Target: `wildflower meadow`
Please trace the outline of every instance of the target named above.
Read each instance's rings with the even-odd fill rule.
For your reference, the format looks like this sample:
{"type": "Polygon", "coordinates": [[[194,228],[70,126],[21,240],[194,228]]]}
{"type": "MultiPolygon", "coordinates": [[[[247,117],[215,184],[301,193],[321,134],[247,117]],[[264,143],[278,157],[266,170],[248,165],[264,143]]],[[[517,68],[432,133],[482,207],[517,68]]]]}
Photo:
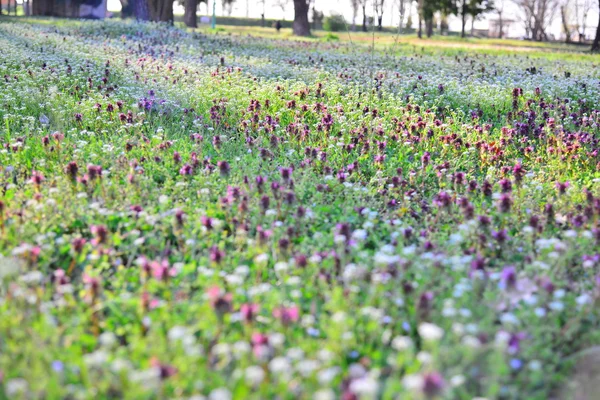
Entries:
{"type": "Polygon", "coordinates": [[[0,24],[0,399],[346,399],[558,399],[571,381],[578,354],[600,344],[600,57],[583,53],[422,47],[390,43],[383,46],[320,40],[291,40],[196,32],[160,24],[108,21],[28,19],[0,24]]]}

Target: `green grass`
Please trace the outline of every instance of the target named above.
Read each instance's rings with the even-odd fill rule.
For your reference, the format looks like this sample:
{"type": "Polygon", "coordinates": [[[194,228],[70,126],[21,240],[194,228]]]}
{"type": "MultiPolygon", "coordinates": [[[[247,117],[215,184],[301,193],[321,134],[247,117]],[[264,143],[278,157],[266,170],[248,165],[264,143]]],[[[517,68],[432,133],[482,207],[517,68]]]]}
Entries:
{"type": "Polygon", "coordinates": [[[96,22],[42,18],[2,18],[0,26],[0,398],[253,399],[465,399],[548,399],[563,389],[582,350],[599,345],[600,207],[600,102],[598,57],[562,45],[434,37],[430,39],[378,34],[373,49],[370,35],[317,32],[306,40],[263,28],[221,27],[215,32],[117,20],[96,22]]]}

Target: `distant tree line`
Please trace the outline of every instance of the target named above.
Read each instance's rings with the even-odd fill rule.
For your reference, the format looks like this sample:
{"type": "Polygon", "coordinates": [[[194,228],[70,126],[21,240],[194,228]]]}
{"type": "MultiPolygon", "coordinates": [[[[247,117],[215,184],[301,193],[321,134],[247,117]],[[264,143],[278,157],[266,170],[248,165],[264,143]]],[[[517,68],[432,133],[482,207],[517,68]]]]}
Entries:
{"type": "MultiPolygon", "coordinates": [[[[594,6],[598,7],[599,19],[591,51],[600,51],[600,0],[349,0],[353,12],[352,27],[356,26],[357,17],[362,16],[362,30],[366,32],[370,21],[378,30],[382,30],[383,17],[386,4],[392,3],[392,8],[397,8],[399,16],[398,30],[401,34],[404,27],[412,28],[412,17],[410,11],[414,2],[416,6],[418,22],[416,30],[418,37],[432,37],[437,19],[441,32],[448,29],[448,17],[453,14],[461,19],[461,36],[466,37],[466,25],[470,19],[472,32],[475,21],[486,13],[494,12],[498,15],[499,36],[503,38],[505,18],[504,1],[512,1],[521,11],[521,22],[529,39],[539,41],[550,40],[548,30],[552,21],[559,15],[566,42],[583,41],[586,35],[588,16],[594,6]]],[[[120,0],[122,7],[122,18],[135,18],[142,21],[173,22],[173,6],[176,1],[184,7],[184,19],[186,26],[197,28],[197,10],[200,3],[207,3],[211,0],[120,0]]],[[[320,23],[324,15],[315,9],[315,0],[275,0],[275,4],[285,15],[285,8],[289,2],[293,3],[294,15],[292,26],[294,34],[300,36],[308,36],[312,33],[308,14],[312,9],[312,21],[320,23]]],[[[32,0],[31,11],[33,15],[50,15],[77,16],[78,7],[83,4],[97,6],[103,0],[32,0]]],[[[246,0],[247,10],[253,3],[263,8],[261,18],[265,26],[265,0],[246,0]]],[[[217,0],[223,9],[228,9],[230,14],[235,0],[217,0]]]]}

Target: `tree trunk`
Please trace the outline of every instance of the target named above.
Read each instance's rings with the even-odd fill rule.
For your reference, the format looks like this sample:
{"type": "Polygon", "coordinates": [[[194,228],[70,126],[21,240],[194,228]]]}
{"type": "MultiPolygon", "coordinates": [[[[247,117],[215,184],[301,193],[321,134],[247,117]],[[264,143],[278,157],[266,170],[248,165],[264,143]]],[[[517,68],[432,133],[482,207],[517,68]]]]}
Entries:
{"type": "Polygon", "coordinates": [[[362,8],[363,10],[363,17],[362,28],[363,32],[367,32],[367,22],[366,7],[366,3],[364,4],[362,8]]]}
{"type": "Polygon", "coordinates": [[[120,15],[122,19],[128,18],[133,16],[133,0],[125,1],[127,0],[121,0],[121,10],[120,15]]]}
{"type": "Polygon", "coordinates": [[[427,37],[430,39],[433,33],[433,19],[430,19],[426,21],[427,37]]]}
{"type": "Polygon", "coordinates": [[[42,16],[46,16],[51,15],[51,13],[54,7],[54,0],[49,0],[45,1],[39,0],[33,0],[32,7],[32,15],[42,16]]]}
{"type": "Polygon", "coordinates": [[[382,31],[382,23],[383,15],[379,15],[378,18],[378,31],[382,31]]]}
{"type": "Polygon", "coordinates": [[[464,6],[461,15],[461,38],[465,38],[466,17],[464,6]]]}
{"type": "Polygon", "coordinates": [[[561,20],[565,34],[565,39],[566,43],[570,43],[571,41],[571,36],[568,24],[567,17],[566,8],[565,6],[561,6],[560,10],[561,16],[561,20]]]}
{"type": "Polygon", "coordinates": [[[197,28],[197,16],[196,11],[197,13],[198,0],[185,0],[184,7],[185,5],[184,14],[184,21],[187,27],[197,28]]]}
{"type": "Polygon", "coordinates": [[[501,14],[499,17],[499,38],[502,39],[503,37],[503,20],[501,14]]]}
{"type": "Polygon", "coordinates": [[[295,12],[293,24],[293,33],[298,36],[311,36],[310,27],[308,17],[309,5],[307,0],[294,0],[294,12],[295,12]]]}
{"type": "MultiPolygon", "coordinates": [[[[599,20],[596,32],[595,38],[592,45],[591,51],[594,52],[600,52],[600,11],[599,14],[599,20]]],[[[599,12],[600,10],[600,0],[599,2],[599,12]]]]}
{"type": "Polygon", "coordinates": [[[173,0],[148,0],[148,4],[150,19],[155,22],[173,22],[173,0]]]}
{"type": "Polygon", "coordinates": [[[150,13],[148,5],[147,0],[132,0],[132,13],[136,20],[141,21],[150,21],[150,13]]]}
{"type": "Polygon", "coordinates": [[[418,30],[418,38],[422,39],[422,17],[423,16],[419,15],[418,30]]]}
{"type": "Polygon", "coordinates": [[[405,10],[404,4],[404,0],[400,0],[399,11],[399,17],[398,34],[404,33],[403,32],[403,25],[405,10]]]}

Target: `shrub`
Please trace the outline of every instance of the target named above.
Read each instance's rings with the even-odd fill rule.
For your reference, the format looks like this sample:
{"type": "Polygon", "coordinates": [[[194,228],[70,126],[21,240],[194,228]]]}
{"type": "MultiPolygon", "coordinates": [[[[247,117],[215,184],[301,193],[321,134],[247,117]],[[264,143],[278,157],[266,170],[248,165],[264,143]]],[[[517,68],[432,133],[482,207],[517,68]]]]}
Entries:
{"type": "Polygon", "coordinates": [[[325,21],[323,26],[324,30],[331,32],[337,32],[346,29],[346,23],[344,17],[340,14],[334,14],[327,17],[326,16],[325,21]]]}

